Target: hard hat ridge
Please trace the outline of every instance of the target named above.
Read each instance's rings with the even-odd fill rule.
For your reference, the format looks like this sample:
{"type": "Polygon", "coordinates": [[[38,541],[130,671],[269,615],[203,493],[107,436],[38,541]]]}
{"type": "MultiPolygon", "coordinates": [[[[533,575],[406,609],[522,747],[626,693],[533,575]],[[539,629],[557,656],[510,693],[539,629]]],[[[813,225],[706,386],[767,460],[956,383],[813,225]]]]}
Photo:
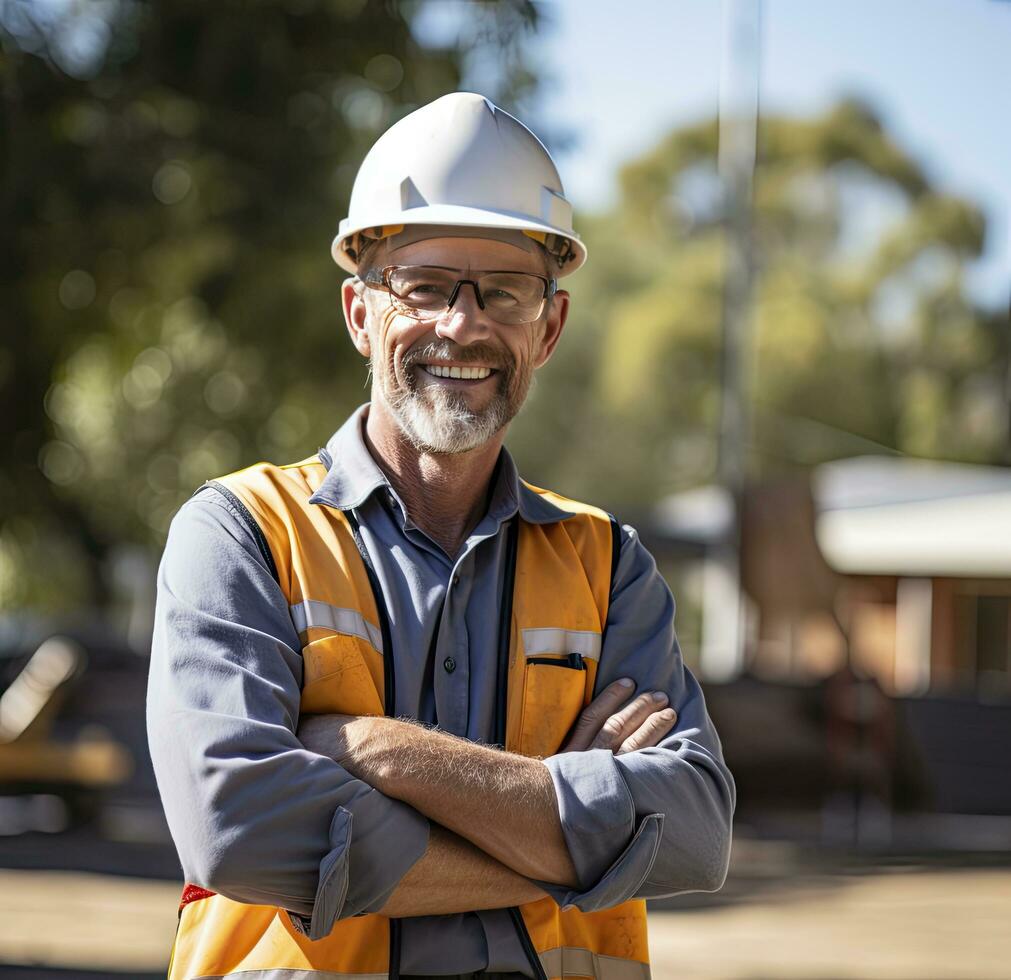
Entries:
{"type": "Polygon", "coordinates": [[[399,120],[378,139],[361,164],[352,193],[348,217],[342,221],[331,251],[336,262],[349,272],[356,272],[362,238],[377,239],[400,230],[405,225],[432,225],[517,230],[539,242],[557,262],[559,277],[576,270],[584,261],[587,252],[572,228],[572,209],[564,194],[559,174],[546,148],[527,127],[486,98],[473,93],[450,93],[399,120]]]}

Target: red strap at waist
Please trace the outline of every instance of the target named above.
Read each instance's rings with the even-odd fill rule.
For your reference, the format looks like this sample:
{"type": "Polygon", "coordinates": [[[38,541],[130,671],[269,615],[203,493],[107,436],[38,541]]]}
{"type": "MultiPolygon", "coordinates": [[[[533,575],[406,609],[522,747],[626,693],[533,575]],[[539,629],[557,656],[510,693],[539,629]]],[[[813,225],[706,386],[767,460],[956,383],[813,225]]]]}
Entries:
{"type": "Polygon", "coordinates": [[[188,883],[184,887],[179,906],[179,913],[189,903],[211,897],[217,893],[201,887],[188,883]]]}

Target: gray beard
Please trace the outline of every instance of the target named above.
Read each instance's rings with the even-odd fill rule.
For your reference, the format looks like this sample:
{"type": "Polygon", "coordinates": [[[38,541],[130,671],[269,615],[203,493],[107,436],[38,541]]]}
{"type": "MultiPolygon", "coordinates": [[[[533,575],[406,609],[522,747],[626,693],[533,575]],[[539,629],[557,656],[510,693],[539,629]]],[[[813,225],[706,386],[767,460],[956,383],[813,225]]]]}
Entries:
{"type": "MultiPolygon", "coordinates": [[[[520,407],[511,405],[508,393],[513,375],[512,368],[500,366],[498,377],[499,388],[489,404],[477,414],[469,408],[464,397],[436,385],[404,388],[391,392],[387,383],[388,371],[380,375],[373,360],[373,375],[377,380],[374,388],[407,439],[417,451],[441,454],[460,454],[482,446],[512,420],[520,407]]],[[[415,368],[422,360],[442,357],[461,359],[461,351],[446,343],[431,343],[413,353],[405,360],[405,368],[415,368]]]]}

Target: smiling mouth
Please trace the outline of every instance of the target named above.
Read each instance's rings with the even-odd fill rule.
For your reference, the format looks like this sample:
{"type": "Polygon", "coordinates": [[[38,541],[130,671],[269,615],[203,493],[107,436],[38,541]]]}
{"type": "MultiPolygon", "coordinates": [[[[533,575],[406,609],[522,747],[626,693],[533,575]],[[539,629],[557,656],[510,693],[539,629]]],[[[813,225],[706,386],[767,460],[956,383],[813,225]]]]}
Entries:
{"type": "Polygon", "coordinates": [[[433,377],[440,379],[465,380],[479,381],[486,379],[494,373],[495,369],[484,366],[439,365],[430,363],[417,365],[421,370],[433,377]]]}

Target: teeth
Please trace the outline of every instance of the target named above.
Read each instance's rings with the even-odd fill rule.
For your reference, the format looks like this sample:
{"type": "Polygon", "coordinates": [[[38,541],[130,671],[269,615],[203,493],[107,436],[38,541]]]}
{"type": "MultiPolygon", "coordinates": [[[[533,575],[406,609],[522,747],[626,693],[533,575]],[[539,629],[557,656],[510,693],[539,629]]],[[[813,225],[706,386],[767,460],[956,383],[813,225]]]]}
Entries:
{"type": "Polygon", "coordinates": [[[486,378],[490,375],[492,369],[485,367],[452,367],[429,364],[424,366],[429,373],[437,377],[444,378],[479,380],[486,378]]]}

